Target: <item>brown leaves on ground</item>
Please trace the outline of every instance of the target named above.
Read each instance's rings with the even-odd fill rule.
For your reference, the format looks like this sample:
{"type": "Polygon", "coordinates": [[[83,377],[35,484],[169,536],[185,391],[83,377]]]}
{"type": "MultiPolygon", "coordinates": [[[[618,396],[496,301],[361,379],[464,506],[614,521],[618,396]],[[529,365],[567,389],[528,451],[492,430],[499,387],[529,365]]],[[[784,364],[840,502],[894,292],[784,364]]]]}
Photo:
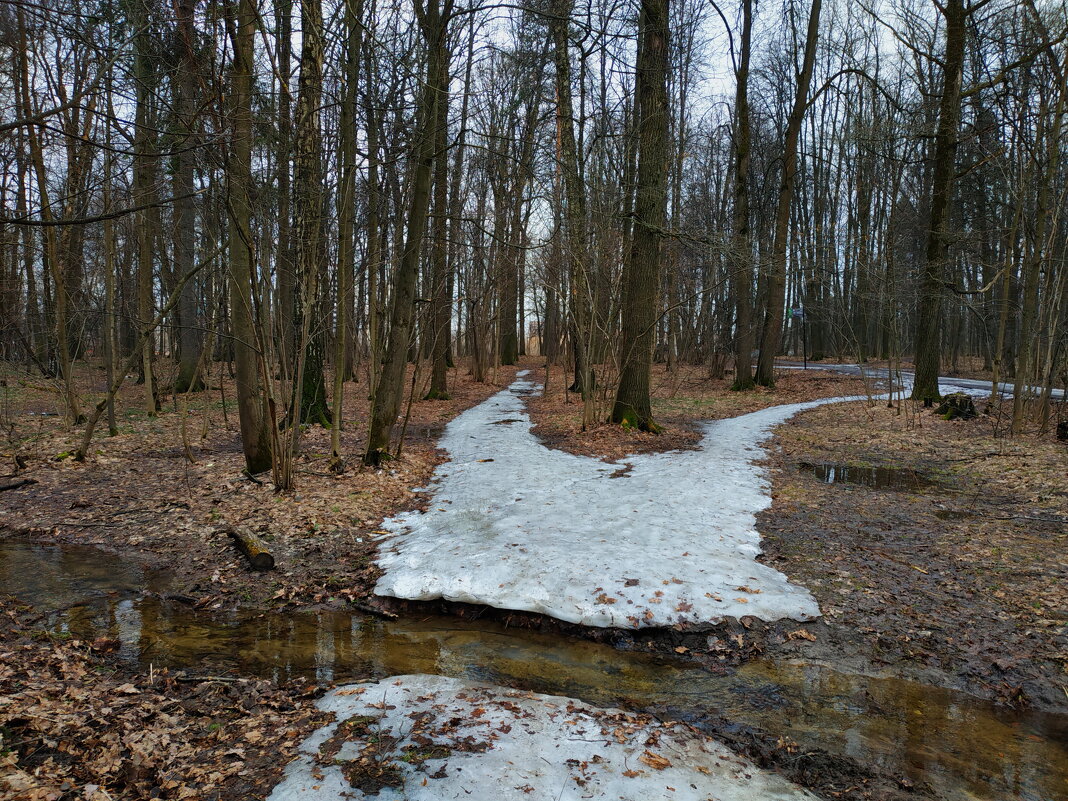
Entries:
{"type": "Polygon", "coordinates": [[[264,681],[220,678],[201,680],[163,671],[150,675],[124,674],[121,667],[110,665],[83,643],[52,638],[28,628],[26,610],[0,598],[0,797],[40,801],[78,798],[94,801],[122,798],[221,799],[264,797],[276,781],[304,738],[327,719],[299,687],[279,688],[264,681]]]}
{"type": "Polygon", "coordinates": [[[1068,676],[1068,488],[1064,446],[1051,438],[995,436],[998,421],[989,417],[950,422],[908,403],[902,409],[832,405],[805,412],[777,430],[781,453],[772,457],[774,506],[759,517],[758,528],[765,536],[765,561],[813,591],[830,624],[859,634],[857,643],[876,664],[893,664],[899,672],[946,672],[974,693],[1009,703],[1067,709],[1068,676]],[[887,491],[845,483],[827,485],[797,469],[798,462],[833,462],[865,466],[880,465],[915,470],[933,483],[919,491],[887,491]]]}
{"type": "Polygon", "coordinates": [[[663,756],[647,750],[638,758],[640,762],[658,771],[667,769],[672,766],[671,761],[663,756]]]}
{"type": "MultiPolygon", "coordinates": [[[[583,406],[581,396],[565,391],[570,379],[558,366],[550,370],[547,393],[526,397],[528,410],[535,424],[534,433],[548,446],[577,454],[594,456],[613,461],[635,453],[659,452],[696,448],[702,435],[698,425],[701,421],[729,418],[777,405],[837,396],[867,394],[862,379],[814,369],[808,371],[784,370],[777,372],[775,389],[760,387],[744,392],[733,392],[729,389],[734,378],[710,379],[706,367],[679,365],[669,372],[664,365],[654,365],[652,380],[652,408],[654,417],[665,430],[659,434],[626,429],[606,421],[611,411],[612,395],[604,390],[597,393],[595,423],[584,432],[582,426],[583,406]]],[[[545,368],[531,373],[536,380],[545,382],[545,368]]]]}
{"type": "MultiPolygon", "coordinates": [[[[209,390],[191,396],[187,415],[168,397],[159,416],[151,419],[143,412],[143,388],[128,380],[117,402],[119,435],[109,438],[103,421],[85,464],[69,458],[80,433],[54,414],[60,398],[44,379],[9,380],[5,407],[9,434],[0,458],[10,464],[16,455],[27,465],[23,473],[39,483],[6,493],[0,527],[61,541],[100,545],[143,558],[149,566],[165,566],[175,574],[174,590],[196,597],[226,596],[246,602],[268,602],[271,598],[315,602],[326,589],[363,598],[376,581],[373,534],[382,518],[419,505],[420,497],[411,490],[425,484],[444,455],[435,445],[447,421],[509,384],[516,368],[499,368],[488,383],[476,383],[462,367],[449,372],[450,400],[421,401],[429,371],[409,368],[405,396],[417,380],[401,458],[387,463],[382,470],[359,469],[369,410],[367,376],[346,384],[342,454],[349,468],[339,476],[330,470],[330,430],[312,425],[302,437],[302,452],[296,465],[296,492],[276,494],[268,479],[258,484],[244,477],[233,382],[224,368],[212,367],[209,390]],[[252,575],[221,529],[239,522],[263,534],[277,559],[278,569],[263,576],[252,575]],[[183,423],[195,463],[186,460],[182,434],[183,423]]],[[[78,386],[83,399],[102,395],[104,371],[79,363],[78,386]]]]}

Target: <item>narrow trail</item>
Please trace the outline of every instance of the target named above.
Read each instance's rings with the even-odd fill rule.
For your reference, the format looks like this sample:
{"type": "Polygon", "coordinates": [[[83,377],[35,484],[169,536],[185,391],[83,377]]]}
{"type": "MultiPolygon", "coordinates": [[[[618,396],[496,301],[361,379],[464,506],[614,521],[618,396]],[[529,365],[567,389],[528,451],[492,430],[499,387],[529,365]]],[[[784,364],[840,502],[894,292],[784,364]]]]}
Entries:
{"type": "Polygon", "coordinates": [[[755,560],[762,550],[754,516],[772,503],[765,470],[756,463],[766,455],[761,445],[773,428],[799,412],[825,404],[860,400],[864,397],[832,398],[772,407],[738,417],[706,423],[698,450],[636,455],[612,463],[547,448],[536,437],[522,397],[541,388],[522,374],[510,387],[451,421],[439,443],[451,457],[434,473],[427,510],[408,513],[386,521],[382,527],[391,535],[381,546],[378,564],[384,571],[375,593],[410,600],[442,599],[545,614],[570,623],[601,627],[636,628],[713,623],[748,614],[768,621],[787,618],[803,621],[820,616],[819,608],[808,590],[790,583],[783,574],[755,560]]]}

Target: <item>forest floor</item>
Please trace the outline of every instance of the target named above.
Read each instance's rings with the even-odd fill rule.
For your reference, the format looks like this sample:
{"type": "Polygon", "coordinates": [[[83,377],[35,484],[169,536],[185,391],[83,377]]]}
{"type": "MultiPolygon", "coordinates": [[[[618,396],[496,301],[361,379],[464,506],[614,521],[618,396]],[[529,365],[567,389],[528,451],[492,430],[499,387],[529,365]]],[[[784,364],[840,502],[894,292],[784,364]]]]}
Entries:
{"type": "MultiPolygon", "coordinates": [[[[665,429],[661,434],[623,429],[606,421],[611,410],[611,398],[596,392],[595,422],[583,431],[581,399],[574,393],[565,392],[559,373],[554,373],[547,392],[527,398],[527,410],[535,424],[534,433],[548,447],[613,461],[632,454],[695,449],[702,438],[700,422],[735,417],[772,406],[810,401],[822,398],[875,394],[881,391],[876,383],[856,377],[820,370],[779,372],[774,389],[756,387],[750,392],[731,392],[732,376],[713,380],[704,367],[679,366],[670,371],[663,365],[654,365],[651,386],[653,418],[665,429]]],[[[533,370],[530,378],[545,383],[544,370],[533,370]]]]}
{"type": "MultiPolygon", "coordinates": [[[[117,403],[118,435],[110,438],[103,420],[86,462],[71,459],[77,435],[56,413],[57,394],[40,380],[9,375],[0,391],[0,415],[8,439],[0,460],[13,468],[16,452],[25,466],[0,481],[30,479],[37,483],[0,494],[0,528],[49,541],[104,547],[151,566],[167,565],[170,592],[196,598],[202,607],[227,608],[242,604],[311,603],[367,597],[375,581],[373,533],[382,519],[424,502],[412,489],[423,485],[445,456],[435,445],[449,420],[512,382],[516,369],[500,367],[487,383],[477,383],[462,369],[450,371],[450,400],[413,401],[406,429],[402,456],[380,471],[360,468],[369,408],[367,380],[346,384],[345,418],[356,422],[343,428],[341,450],[349,468],[339,476],[330,470],[330,430],[311,425],[303,434],[294,492],[276,493],[267,474],[259,484],[244,476],[233,382],[228,376],[212,376],[211,390],[192,395],[185,414],[169,396],[156,418],[144,414],[142,388],[127,383],[117,403]],[[261,533],[271,546],[279,568],[268,574],[253,574],[224,531],[239,523],[261,533]],[[190,462],[183,445],[183,425],[194,461],[190,462]]],[[[77,380],[83,397],[97,397],[103,386],[103,372],[82,367],[77,380]]],[[[410,367],[406,387],[421,378],[410,367]]]]}
{"type": "MultiPolygon", "coordinates": [[[[349,468],[339,476],[330,471],[330,431],[314,425],[303,434],[294,493],[275,493],[267,475],[259,484],[244,477],[232,378],[213,374],[208,391],[191,395],[184,414],[179,400],[167,395],[157,417],[145,415],[142,388],[127,381],[116,404],[119,435],[109,438],[103,420],[84,464],[72,460],[77,432],[62,421],[56,386],[10,369],[0,389],[0,424],[5,434],[0,463],[10,465],[0,483],[28,479],[36,483],[0,494],[0,529],[49,541],[103,547],[148,565],[168,565],[170,592],[195,598],[201,606],[215,609],[269,603],[315,604],[367,598],[377,579],[374,536],[382,519],[426,504],[427,496],[417,492],[447,455],[435,446],[449,420],[512,383],[518,367],[501,367],[480,384],[462,367],[449,371],[450,400],[423,401],[417,387],[406,430],[402,457],[380,471],[360,468],[369,408],[366,377],[346,385],[345,418],[356,422],[342,431],[342,451],[349,468]],[[274,553],[279,568],[267,575],[251,573],[224,531],[237,523],[262,533],[274,553]],[[183,428],[194,460],[189,462],[183,442],[183,428]],[[26,467],[15,470],[15,454],[26,467]]],[[[564,389],[528,399],[536,433],[548,446],[611,460],[632,453],[694,448],[699,440],[698,421],[730,417],[774,405],[866,392],[863,380],[831,373],[785,371],[774,390],[731,393],[729,379],[710,380],[702,368],[682,367],[671,373],[658,364],[654,372],[654,413],[667,429],[663,436],[624,430],[603,421],[581,431],[581,403],[564,389]]],[[[80,363],[76,383],[83,399],[99,398],[104,386],[104,371],[80,363]]],[[[428,380],[428,370],[416,376],[410,366],[405,387],[428,380]]],[[[535,368],[542,360],[528,359],[522,367],[535,368]]],[[[541,381],[544,372],[535,370],[530,377],[541,381]]]]}
{"type": "Polygon", "coordinates": [[[105,640],[85,642],[47,631],[39,611],[0,595],[0,797],[22,801],[107,801],[156,798],[225,801],[266,797],[307,735],[331,718],[312,705],[322,688],[297,682],[274,682],[261,679],[203,676],[181,672],[132,670],[111,653],[115,644],[105,640]]]}
{"type": "Polygon", "coordinates": [[[1068,452],[1052,435],[1009,438],[995,415],[949,422],[927,410],[889,409],[881,403],[867,409],[831,405],[804,412],[779,428],[769,462],[773,477],[773,506],[757,519],[765,547],[764,560],[811,590],[825,615],[821,625],[839,658],[852,654],[944,686],[954,686],[1006,703],[1068,711],[1068,452]],[[826,464],[851,465],[863,483],[826,483],[809,466],[826,464]],[[892,469],[897,475],[882,474],[895,486],[868,486],[875,466],[892,469]]]}
{"type": "MultiPolygon", "coordinates": [[[[768,625],[750,617],[708,629],[632,633],[556,625],[546,618],[509,615],[508,622],[610,641],[617,646],[662,652],[716,669],[757,657],[795,658],[953,687],[1015,706],[1068,712],[1068,495],[1065,446],[1046,433],[1008,438],[998,416],[948,423],[927,410],[855,403],[810,409],[776,429],[767,460],[774,504],[758,518],[766,562],[815,594],[825,617],[800,629],[788,620],[768,625]],[[894,468],[905,480],[896,487],[820,481],[821,464],[894,468]]],[[[346,385],[346,418],[358,421],[342,433],[349,471],[337,476],[328,469],[330,432],[314,426],[305,434],[295,493],[281,494],[243,477],[232,379],[212,376],[212,390],[192,397],[185,414],[169,401],[157,418],[143,414],[140,387],[126,386],[118,402],[119,436],[101,430],[84,465],[70,459],[76,437],[56,414],[58,395],[44,380],[8,369],[0,386],[0,421],[7,439],[0,460],[11,467],[0,484],[27,478],[37,483],[0,493],[0,535],[98,547],[149,568],[166,567],[169,591],[202,609],[326,607],[366,601],[378,576],[373,538],[383,518],[426,504],[427,496],[417,492],[447,455],[434,447],[447,421],[511,383],[516,369],[502,367],[488,384],[475,383],[462,368],[450,373],[451,401],[413,402],[402,457],[380,472],[357,468],[367,414],[367,381],[346,385]],[[222,529],[239,522],[264,532],[279,559],[278,571],[252,574],[222,529]],[[185,456],[183,426],[195,461],[185,456]]],[[[0,614],[0,777],[24,782],[27,765],[37,771],[32,798],[66,798],[75,786],[127,787],[127,797],[179,797],[190,775],[198,779],[196,798],[255,797],[270,787],[299,740],[321,720],[311,705],[314,688],[165,673],[140,675],[111,658],[109,643],[58,639],[44,632],[41,614],[4,599],[0,614]],[[143,709],[165,709],[139,741],[143,709]],[[79,692],[60,702],[64,691],[76,684],[79,692]]],[[[527,398],[536,436],[551,447],[613,460],[630,453],[694,448],[699,438],[696,422],[822,397],[878,393],[858,378],[817,371],[783,371],[774,392],[732,393],[727,380],[709,381],[703,369],[656,367],[653,415],[669,429],[661,437],[599,423],[582,431],[580,402],[563,391],[558,370],[545,397],[527,398]]],[[[82,366],[78,378],[83,397],[100,396],[104,373],[82,366]]],[[[455,614],[484,615],[487,610],[453,605],[455,614]]],[[[529,360],[533,379],[543,380],[540,360],[529,360]]],[[[89,801],[116,797],[103,790],[89,801]]]]}

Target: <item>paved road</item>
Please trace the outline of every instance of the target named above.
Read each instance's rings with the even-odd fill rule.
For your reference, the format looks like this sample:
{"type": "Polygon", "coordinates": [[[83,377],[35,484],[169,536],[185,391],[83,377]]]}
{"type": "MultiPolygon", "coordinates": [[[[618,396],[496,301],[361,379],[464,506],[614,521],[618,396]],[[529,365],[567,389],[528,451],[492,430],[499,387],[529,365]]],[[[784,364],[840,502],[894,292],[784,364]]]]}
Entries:
{"type": "MultiPolygon", "coordinates": [[[[878,368],[854,364],[839,364],[811,363],[809,369],[827,370],[844,374],[884,379],[890,378],[890,370],[886,368],[878,368]]],[[[991,381],[951,377],[940,377],[939,381],[940,391],[965,391],[971,394],[990,394],[991,381]]],[[[914,375],[912,370],[900,370],[897,375],[906,387],[911,387],[914,375]]],[[[999,383],[999,390],[1002,395],[1012,396],[1013,392],[1013,385],[1008,383],[999,383]]],[[[784,369],[803,369],[803,365],[792,363],[780,363],[775,366],[784,369]]],[[[1054,389],[1052,393],[1053,399],[1063,399],[1065,394],[1063,390],[1054,389]]]]}

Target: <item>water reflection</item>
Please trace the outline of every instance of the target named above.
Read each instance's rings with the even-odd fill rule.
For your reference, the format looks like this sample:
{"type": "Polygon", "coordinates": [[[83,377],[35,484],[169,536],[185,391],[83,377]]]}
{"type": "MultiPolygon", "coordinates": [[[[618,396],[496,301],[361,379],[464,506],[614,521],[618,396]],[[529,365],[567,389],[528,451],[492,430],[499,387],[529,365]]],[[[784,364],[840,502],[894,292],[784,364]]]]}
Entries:
{"type": "Polygon", "coordinates": [[[157,596],[133,597],[129,591],[138,579],[96,555],[0,542],[0,576],[5,590],[54,611],[53,626],[87,642],[103,637],[119,640],[119,656],[139,666],[183,668],[325,682],[411,673],[426,673],[476,679],[579,698],[594,704],[652,710],[698,723],[709,717],[724,718],[785,735],[804,748],[820,748],[934,787],[944,798],[1034,801],[1068,798],[1068,716],[1015,713],[961,694],[899,679],[862,677],[810,664],[755,662],[722,676],[686,663],[552,635],[506,629],[500,625],[433,617],[388,622],[339,611],[206,614],[157,596]],[[82,591],[95,601],[71,606],[72,595],[82,591]],[[110,589],[103,573],[115,580],[110,589]],[[41,568],[28,571],[35,559],[41,568]]]}
{"type": "Polygon", "coordinates": [[[803,471],[812,473],[821,483],[850,483],[878,489],[896,489],[908,491],[917,491],[936,483],[917,471],[906,468],[879,466],[870,467],[835,463],[800,463],[799,468],[803,471]]]}

